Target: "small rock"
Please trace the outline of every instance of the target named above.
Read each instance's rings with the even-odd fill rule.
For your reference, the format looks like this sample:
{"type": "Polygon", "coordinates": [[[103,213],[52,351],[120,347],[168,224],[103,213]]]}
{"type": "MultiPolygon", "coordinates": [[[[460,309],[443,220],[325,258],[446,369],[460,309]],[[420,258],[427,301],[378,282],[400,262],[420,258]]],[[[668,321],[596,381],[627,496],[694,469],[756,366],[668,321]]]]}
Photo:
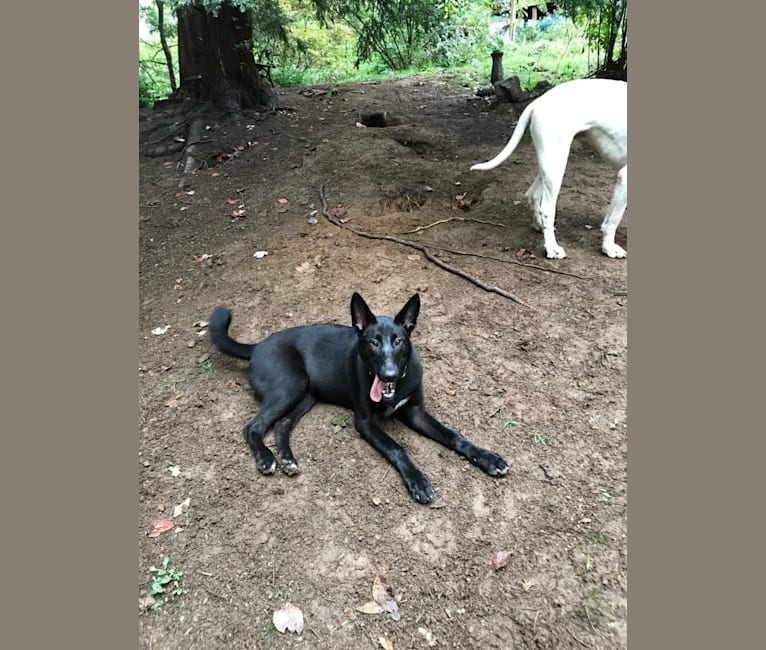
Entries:
{"type": "Polygon", "coordinates": [[[187,347],[191,348],[195,347],[196,343],[196,341],[192,340],[188,341],[187,342],[187,347]]]}

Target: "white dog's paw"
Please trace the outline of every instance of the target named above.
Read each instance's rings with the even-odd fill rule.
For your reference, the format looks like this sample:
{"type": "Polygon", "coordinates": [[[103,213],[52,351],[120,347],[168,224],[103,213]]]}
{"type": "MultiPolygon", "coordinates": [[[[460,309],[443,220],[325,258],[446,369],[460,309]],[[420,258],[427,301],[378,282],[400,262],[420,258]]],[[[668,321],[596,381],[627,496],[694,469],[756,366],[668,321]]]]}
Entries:
{"type": "Polygon", "coordinates": [[[602,248],[603,253],[611,258],[624,258],[627,256],[627,252],[620,246],[614,243],[610,244],[603,243],[602,248]]]}
{"type": "Polygon", "coordinates": [[[546,248],[546,254],[547,258],[552,259],[562,259],[566,257],[566,253],[563,247],[557,245],[546,248]]]}

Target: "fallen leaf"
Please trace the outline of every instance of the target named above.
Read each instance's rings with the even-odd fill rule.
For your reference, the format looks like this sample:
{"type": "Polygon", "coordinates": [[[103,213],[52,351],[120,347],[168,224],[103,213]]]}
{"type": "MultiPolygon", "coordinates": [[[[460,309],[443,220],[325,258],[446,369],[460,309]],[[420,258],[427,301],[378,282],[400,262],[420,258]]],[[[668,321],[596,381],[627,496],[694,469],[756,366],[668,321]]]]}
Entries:
{"type": "Polygon", "coordinates": [[[325,144],[330,142],[331,141],[327,138],[322,138],[321,142],[325,144]]]}
{"type": "Polygon", "coordinates": [[[305,262],[295,268],[297,272],[302,273],[309,271],[311,267],[311,266],[309,262],[305,262]]]}
{"type": "Polygon", "coordinates": [[[233,205],[238,203],[238,199],[234,198],[228,198],[227,201],[228,204],[233,205]]]}
{"type": "Polygon", "coordinates": [[[389,640],[382,636],[380,636],[378,640],[379,643],[381,647],[385,650],[393,650],[393,645],[392,641],[389,640]]]}
{"type": "Polygon", "coordinates": [[[153,530],[148,534],[148,537],[157,537],[161,534],[173,528],[175,524],[169,520],[158,520],[152,523],[153,530]]]}
{"type": "Polygon", "coordinates": [[[173,517],[179,517],[183,512],[184,508],[188,509],[190,502],[190,498],[187,498],[179,504],[174,507],[173,517]]]}
{"type": "Polygon", "coordinates": [[[175,197],[178,198],[185,196],[186,193],[183,191],[179,191],[175,193],[175,197]]]}
{"type": "Polygon", "coordinates": [[[279,203],[284,204],[288,203],[288,199],[284,198],[277,199],[279,203]]]}
{"type": "Polygon", "coordinates": [[[369,601],[359,607],[355,608],[355,610],[361,613],[368,614],[378,614],[383,612],[384,610],[379,604],[374,601],[369,601]]]}
{"type": "Polygon", "coordinates": [[[178,477],[180,474],[180,467],[176,465],[177,466],[172,466],[168,468],[168,470],[171,474],[174,477],[178,477]]]}
{"type": "Polygon", "coordinates": [[[220,173],[218,172],[212,172],[211,175],[212,177],[216,177],[220,176],[220,173]]]}
{"type": "Polygon", "coordinates": [[[302,611],[297,607],[288,602],[281,608],[273,613],[273,622],[276,629],[281,633],[288,631],[294,632],[300,634],[303,629],[304,623],[302,611]]]}
{"type": "Polygon", "coordinates": [[[494,570],[496,571],[506,566],[512,553],[509,551],[499,551],[493,554],[491,563],[494,570]]]}
{"type": "Polygon", "coordinates": [[[400,617],[398,610],[398,596],[394,596],[393,591],[387,584],[385,576],[379,575],[374,578],[372,592],[374,601],[381,606],[383,610],[390,613],[394,621],[398,621],[400,617]]]}
{"type": "Polygon", "coordinates": [[[166,333],[170,328],[170,325],[167,325],[163,327],[158,327],[152,330],[152,334],[157,335],[162,335],[166,333]]]}
{"type": "Polygon", "coordinates": [[[233,210],[231,214],[231,216],[236,218],[240,218],[244,216],[242,212],[239,210],[233,210]]]}

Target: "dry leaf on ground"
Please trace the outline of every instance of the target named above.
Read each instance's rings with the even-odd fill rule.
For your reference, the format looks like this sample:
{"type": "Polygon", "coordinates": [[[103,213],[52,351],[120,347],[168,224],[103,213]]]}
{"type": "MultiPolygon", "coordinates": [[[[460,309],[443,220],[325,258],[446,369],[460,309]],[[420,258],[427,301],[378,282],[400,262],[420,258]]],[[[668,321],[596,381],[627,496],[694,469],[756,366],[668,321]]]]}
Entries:
{"type": "Polygon", "coordinates": [[[276,629],[281,633],[288,631],[294,632],[299,635],[303,629],[304,623],[302,611],[297,607],[290,603],[286,603],[283,607],[275,611],[273,615],[273,623],[276,629]]]}

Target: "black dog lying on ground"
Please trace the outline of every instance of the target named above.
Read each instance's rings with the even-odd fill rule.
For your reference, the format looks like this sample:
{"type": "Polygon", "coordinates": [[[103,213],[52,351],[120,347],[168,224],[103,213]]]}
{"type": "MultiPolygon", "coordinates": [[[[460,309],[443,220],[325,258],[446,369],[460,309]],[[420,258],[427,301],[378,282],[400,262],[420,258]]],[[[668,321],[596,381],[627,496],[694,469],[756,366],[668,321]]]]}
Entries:
{"type": "Polygon", "coordinates": [[[497,454],[479,447],[439,422],[425,410],[422,382],[422,367],[410,340],[420,308],[419,294],[412,296],[396,317],[375,316],[359,294],[354,293],[351,302],[352,327],[335,324],[297,326],[274,333],[258,344],[241,344],[228,335],[232,312],[223,306],[216,307],[209,320],[209,330],[213,343],[218,350],[229,355],[249,360],[249,380],[262,406],[257,415],[245,426],[244,436],[255,458],[258,469],[266,475],[276,470],[276,459],[262,439],[273,424],[280,463],[286,474],[295,474],[300,470],[289,444],[290,433],[300,419],[320,400],[354,410],[355,429],[397,469],[413,498],[422,503],[428,503],[433,497],[433,489],[428,479],[403,449],[382,430],[376,420],[381,415],[393,415],[410,428],[454,450],[491,475],[505,475],[509,469],[506,461],[497,454]]]}

